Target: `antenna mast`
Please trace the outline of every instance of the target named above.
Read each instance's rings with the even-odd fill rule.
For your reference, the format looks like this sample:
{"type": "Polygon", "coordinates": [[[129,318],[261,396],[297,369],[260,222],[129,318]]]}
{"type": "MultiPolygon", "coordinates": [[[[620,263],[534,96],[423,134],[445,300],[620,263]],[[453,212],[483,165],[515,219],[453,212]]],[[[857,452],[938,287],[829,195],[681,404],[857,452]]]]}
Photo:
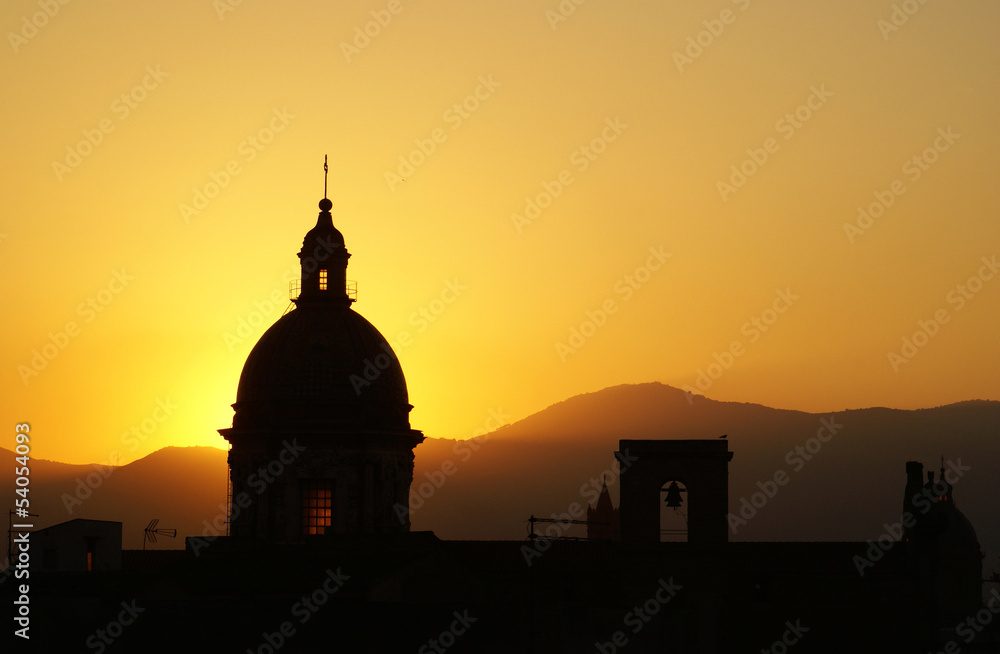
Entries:
{"type": "Polygon", "coordinates": [[[177,533],[176,529],[157,528],[159,519],[152,519],[144,530],[143,549],[145,551],[147,541],[151,543],[157,543],[157,535],[167,536],[172,538],[176,537],[177,533]]]}

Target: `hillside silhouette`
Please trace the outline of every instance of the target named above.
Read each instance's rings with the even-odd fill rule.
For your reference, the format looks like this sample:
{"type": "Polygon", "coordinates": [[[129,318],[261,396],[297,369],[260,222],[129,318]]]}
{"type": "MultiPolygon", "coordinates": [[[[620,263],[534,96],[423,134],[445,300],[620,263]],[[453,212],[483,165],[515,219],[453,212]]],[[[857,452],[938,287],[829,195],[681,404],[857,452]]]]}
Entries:
{"type": "MultiPolygon", "coordinates": [[[[140,549],[143,544],[143,528],[154,518],[160,518],[160,526],[179,530],[177,539],[164,538],[148,548],[176,549],[185,547],[183,537],[201,534],[204,528],[201,520],[213,520],[227,500],[227,452],[213,447],[166,447],[124,466],[110,466],[101,464],[73,465],[38,459],[31,461],[31,511],[40,515],[35,520],[36,529],[76,518],[121,521],[123,525],[123,548],[140,549]]],[[[0,471],[0,479],[9,503],[13,507],[13,467],[0,471]]],[[[3,457],[14,456],[9,450],[3,450],[3,457]]]]}
{"type": "MultiPolygon", "coordinates": [[[[705,399],[659,383],[618,386],[574,397],[491,433],[479,450],[468,457],[461,442],[447,441],[424,442],[417,451],[418,466],[411,489],[416,492],[443,460],[453,459],[458,470],[411,517],[415,529],[434,529],[442,538],[507,538],[523,534],[523,523],[531,513],[542,515],[564,512],[573,501],[584,501],[580,488],[591,483],[610,467],[620,439],[651,439],[716,438],[726,433],[734,456],[730,466],[730,512],[734,511],[780,469],[791,478],[746,525],[740,525],[731,540],[874,540],[884,532],[883,524],[901,518],[905,461],[922,460],[928,470],[937,470],[941,456],[971,468],[955,486],[956,503],[976,527],[990,567],[995,567],[1000,530],[995,519],[996,472],[1000,467],[1000,451],[997,447],[1000,418],[1000,402],[972,401],[918,411],[874,408],[817,414],[705,399]],[[804,447],[830,417],[840,428],[808,461],[794,453],[795,446],[804,447]],[[792,451],[792,465],[785,457],[792,451]]],[[[613,499],[617,502],[617,486],[609,481],[613,499]]],[[[582,528],[567,533],[583,535],[582,528]]]]}
{"type": "MultiPolygon", "coordinates": [[[[1000,546],[1000,526],[995,517],[1000,401],[969,401],[920,411],[873,408],[819,414],[776,409],[754,404],[715,401],[658,383],[618,386],[571,398],[470,442],[428,437],[416,450],[416,467],[410,493],[413,530],[433,530],[441,539],[522,539],[525,535],[527,517],[564,513],[573,502],[592,503],[605,474],[615,502],[618,490],[612,467],[619,439],[679,439],[728,437],[734,456],[730,466],[730,512],[734,512],[781,469],[790,477],[749,520],[730,533],[730,540],[874,540],[885,532],[884,524],[900,520],[906,460],[921,460],[929,471],[938,469],[941,458],[968,468],[955,486],[956,503],[974,524],[986,556],[984,570],[995,570],[1000,546]],[[825,428],[826,443],[814,440],[818,430],[825,428]]],[[[81,479],[96,472],[95,467],[33,461],[33,506],[42,527],[76,517],[123,521],[125,548],[142,547],[142,528],[152,517],[160,518],[160,526],[178,528],[178,539],[159,542],[156,547],[183,548],[183,536],[201,535],[226,501],[226,451],[203,447],[169,447],[113,471],[70,515],[62,495],[74,496],[81,479]]],[[[11,470],[3,469],[0,479],[4,489],[12,489],[11,470]]],[[[573,527],[565,535],[584,535],[581,527],[573,527]]]]}

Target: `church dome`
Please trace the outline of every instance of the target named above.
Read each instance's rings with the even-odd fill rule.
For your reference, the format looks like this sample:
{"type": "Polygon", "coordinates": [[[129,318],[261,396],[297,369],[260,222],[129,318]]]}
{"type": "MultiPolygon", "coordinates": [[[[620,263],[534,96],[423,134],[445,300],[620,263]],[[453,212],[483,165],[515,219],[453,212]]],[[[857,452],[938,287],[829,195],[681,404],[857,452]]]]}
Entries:
{"type": "Polygon", "coordinates": [[[376,328],[350,307],[355,302],[345,276],[349,258],[341,232],[334,227],[331,214],[332,202],[324,196],[316,224],[306,235],[300,253],[301,276],[294,299],[297,308],[285,315],[263,334],[246,361],[239,381],[233,428],[252,430],[284,427],[329,430],[366,431],[409,430],[409,405],[405,380],[399,363],[389,344],[376,328]]]}
{"type": "Polygon", "coordinates": [[[966,553],[972,553],[976,556],[980,555],[981,549],[975,529],[967,517],[954,505],[943,507],[942,514],[943,518],[938,543],[942,550],[953,554],[966,553]]]}
{"type": "Polygon", "coordinates": [[[299,307],[284,316],[265,332],[251,352],[244,366],[239,382],[233,427],[274,425],[355,429],[409,429],[408,413],[411,408],[402,369],[389,344],[374,326],[348,306],[330,303],[300,303],[299,307]]]}
{"type": "Polygon", "coordinates": [[[333,225],[330,199],[322,198],[315,226],[306,235],[299,253],[301,276],[290,284],[290,296],[295,306],[264,332],[247,357],[238,384],[232,427],[218,430],[231,446],[228,458],[231,503],[228,524],[233,537],[293,542],[325,534],[395,534],[409,532],[408,495],[414,468],[413,448],[424,440],[422,432],[410,428],[408,394],[401,366],[388,342],[374,326],[351,308],[356,299],[355,285],[345,278],[350,255],[340,231],[333,225]],[[268,486],[265,494],[258,481],[268,486]]]}

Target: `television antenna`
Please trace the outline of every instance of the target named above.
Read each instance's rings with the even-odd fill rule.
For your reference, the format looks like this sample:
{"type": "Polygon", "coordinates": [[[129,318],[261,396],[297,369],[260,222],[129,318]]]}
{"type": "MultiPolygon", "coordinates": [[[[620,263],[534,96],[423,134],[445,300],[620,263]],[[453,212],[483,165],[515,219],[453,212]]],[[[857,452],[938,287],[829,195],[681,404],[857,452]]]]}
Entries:
{"type": "Polygon", "coordinates": [[[177,529],[156,528],[160,519],[152,519],[149,524],[145,527],[144,531],[143,550],[145,550],[147,541],[151,543],[157,543],[157,535],[175,538],[177,534],[177,529]]]}

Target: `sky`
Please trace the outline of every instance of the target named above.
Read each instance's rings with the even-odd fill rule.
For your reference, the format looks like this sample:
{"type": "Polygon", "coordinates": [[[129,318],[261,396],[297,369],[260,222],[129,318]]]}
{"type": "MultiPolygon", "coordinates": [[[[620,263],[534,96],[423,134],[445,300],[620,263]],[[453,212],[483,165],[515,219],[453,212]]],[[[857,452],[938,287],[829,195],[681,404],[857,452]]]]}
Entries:
{"type": "Polygon", "coordinates": [[[1000,400],[1000,315],[999,126],[1000,6],[990,0],[874,2],[519,0],[368,0],[353,3],[198,0],[158,3],[13,0],[0,7],[6,45],[0,61],[4,84],[0,235],[0,300],[6,309],[0,395],[12,450],[15,423],[31,423],[32,456],[74,463],[127,463],[168,445],[227,447],[215,430],[229,426],[240,370],[256,339],[288,309],[288,281],[297,277],[298,251],[323,198],[323,158],[328,155],[333,221],[345,236],[360,312],[392,342],[408,380],[412,426],[432,437],[460,438],[522,418],[570,396],[618,384],[660,381],[717,399],[820,412],[875,406],[917,409],[971,399],[1000,400]]]}

